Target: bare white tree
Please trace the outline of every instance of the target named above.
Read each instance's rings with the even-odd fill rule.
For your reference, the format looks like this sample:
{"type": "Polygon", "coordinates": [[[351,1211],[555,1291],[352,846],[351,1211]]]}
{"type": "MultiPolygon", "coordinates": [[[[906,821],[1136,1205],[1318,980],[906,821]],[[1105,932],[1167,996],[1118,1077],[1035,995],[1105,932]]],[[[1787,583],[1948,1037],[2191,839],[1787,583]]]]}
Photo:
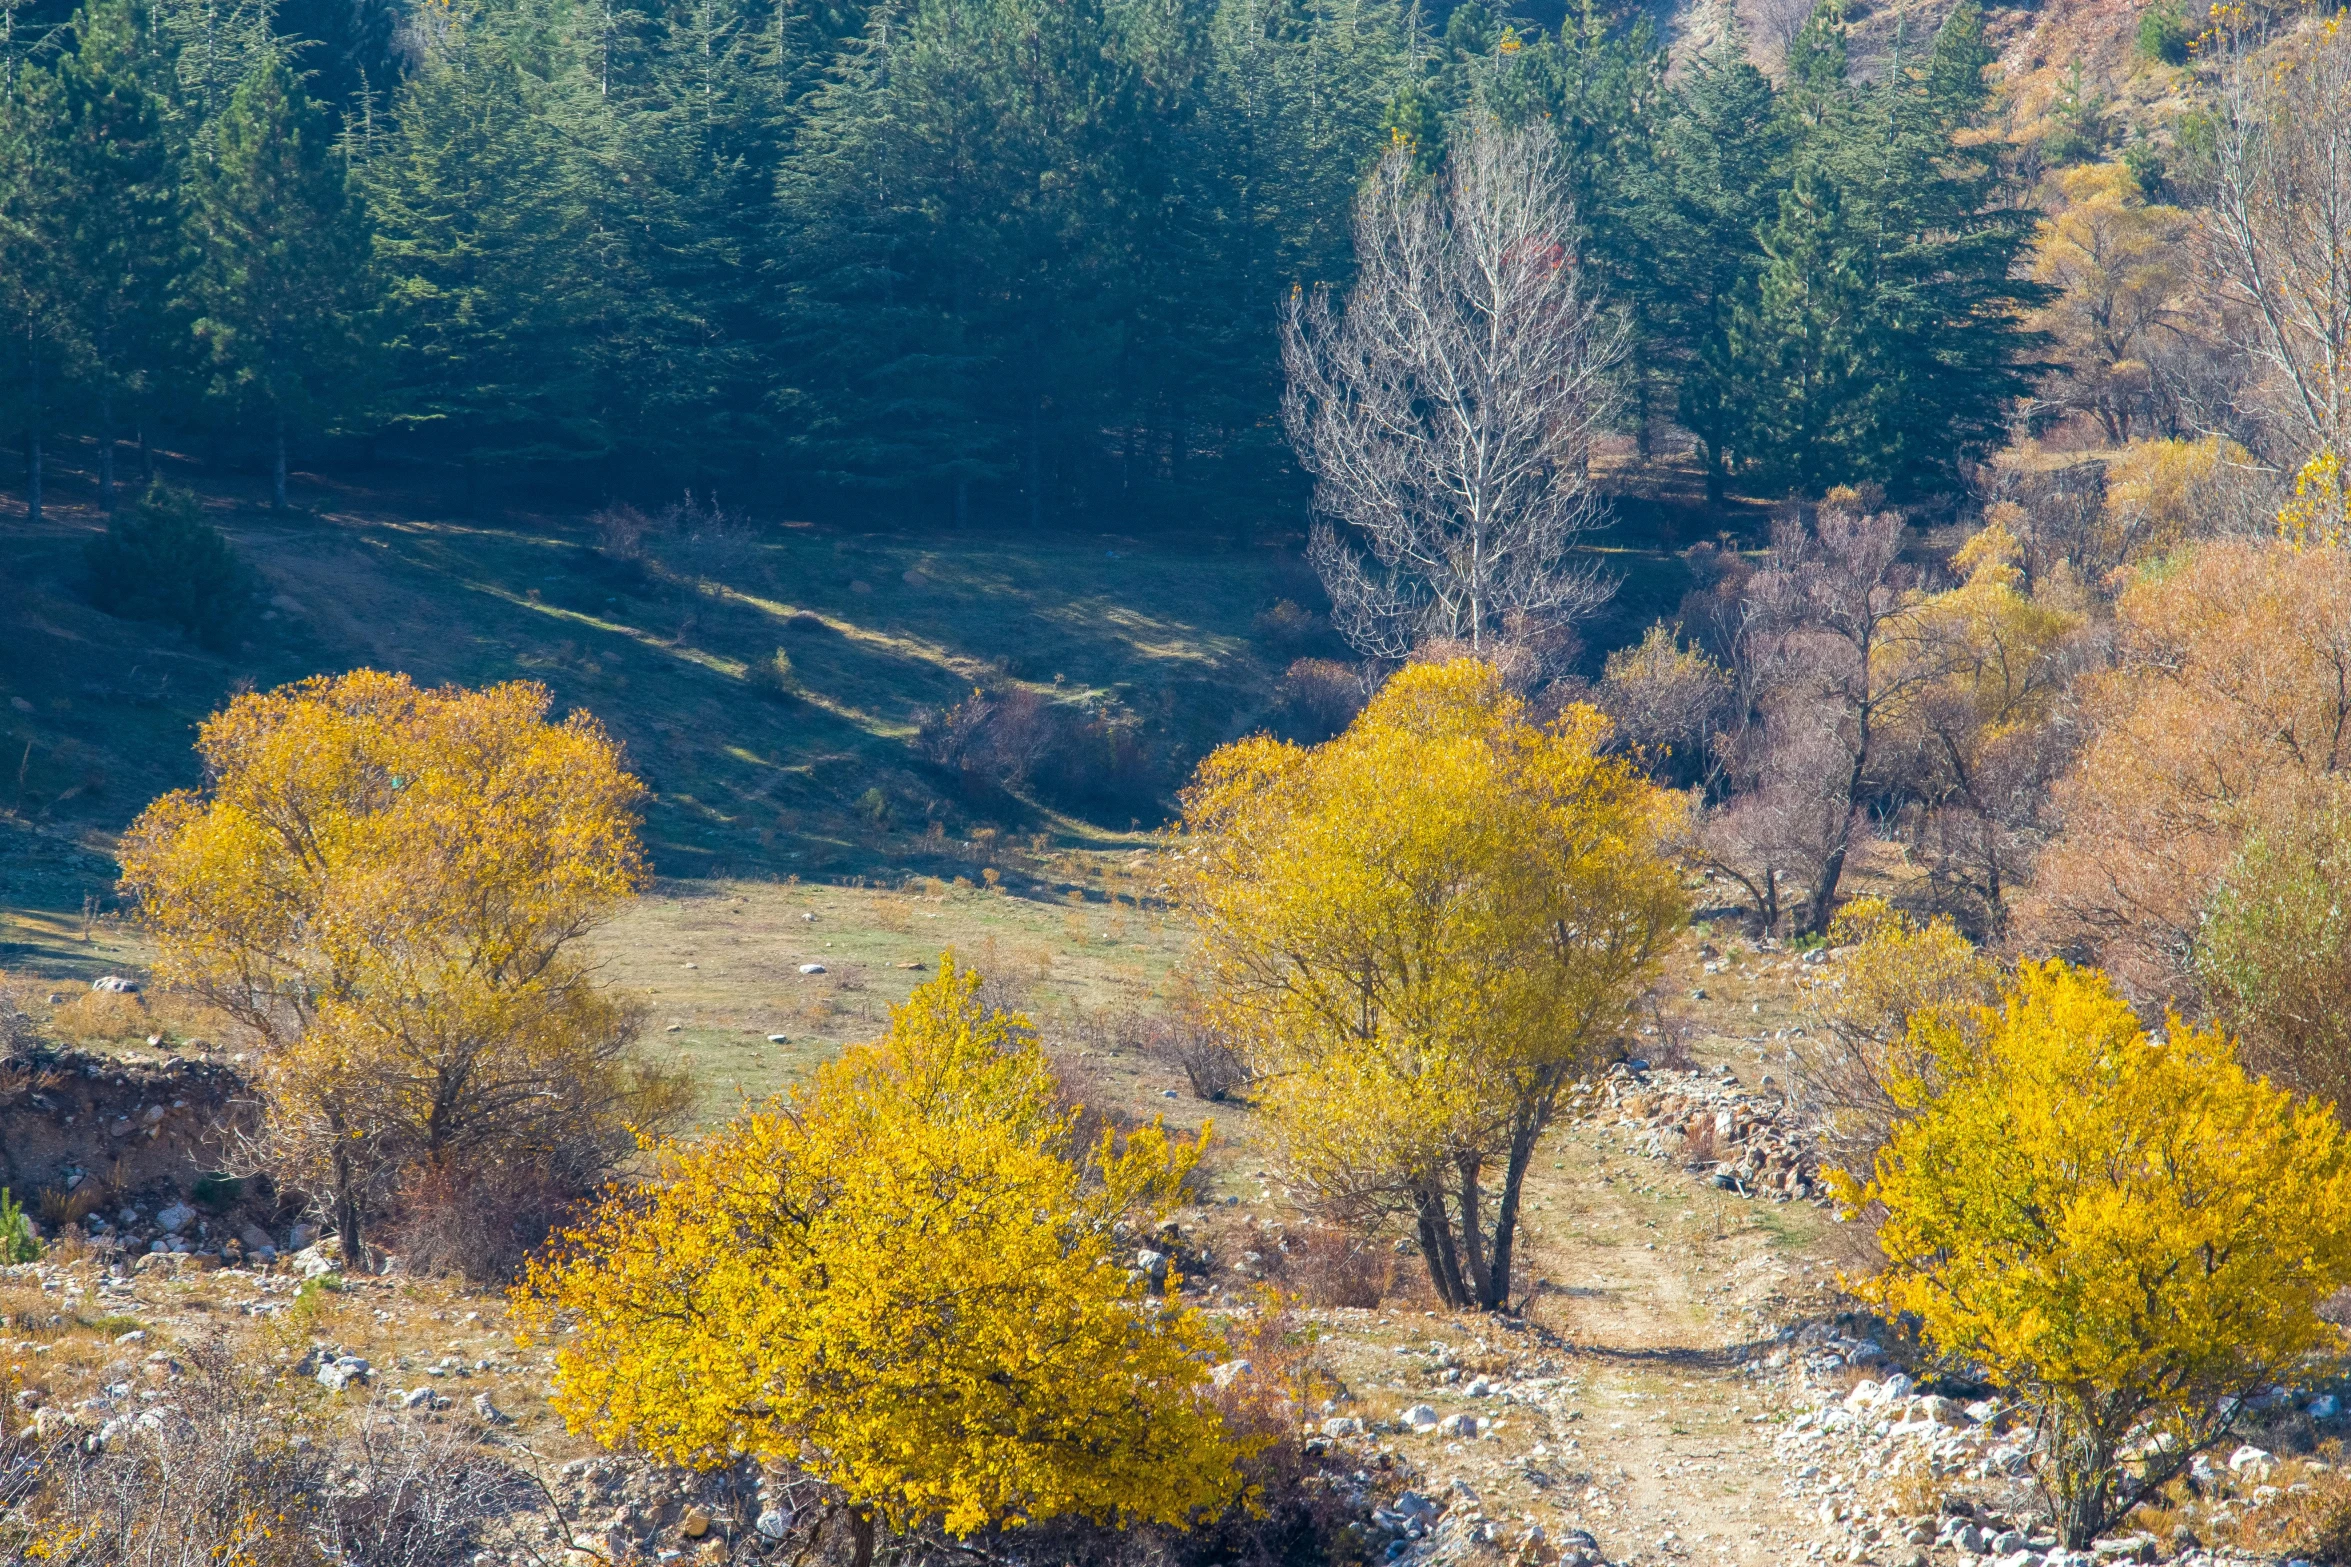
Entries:
{"type": "Polygon", "coordinates": [[[2351,36],[2332,23],[2308,22],[2273,45],[2226,27],[2214,39],[2222,65],[2215,117],[2214,190],[2200,221],[2209,271],[2228,313],[2266,377],[2265,412],[2302,456],[2321,451],[2344,455],[2351,440],[2351,36]]]}
{"type": "Polygon", "coordinates": [[[1333,600],[1335,626],[1360,653],[1398,660],[1424,642],[1446,640],[1487,655],[1510,643],[1539,652],[1565,643],[1568,626],[1609,599],[1615,585],[1571,549],[1604,515],[1586,472],[1590,442],[1614,412],[1625,334],[1584,278],[1575,249],[1575,219],[1554,134],[1540,126],[1516,133],[1488,126],[1463,132],[1435,181],[1418,175],[1410,149],[1393,150],[1367,184],[1356,211],[1357,278],[1340,312],[1327,289],[1293,294],[1284,324],[1285,424],[1300,461],[1316,478],[1311,558],[1333,600]]]}

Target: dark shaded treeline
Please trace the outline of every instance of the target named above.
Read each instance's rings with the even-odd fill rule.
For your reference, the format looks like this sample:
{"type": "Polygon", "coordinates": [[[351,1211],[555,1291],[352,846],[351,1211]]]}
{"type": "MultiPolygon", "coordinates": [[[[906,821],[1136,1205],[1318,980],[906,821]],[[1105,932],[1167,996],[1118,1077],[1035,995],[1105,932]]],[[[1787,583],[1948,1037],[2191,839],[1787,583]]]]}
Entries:
{"type": "Polygon", "coordinates": [[[1407,138],[1433,172],[1461,115],[1549,120],[1570,152],[1585,254],[1636,327],[1629,402],[1645,429],[1671,418],[1696,435],[1714,481],[1769,494],[1872,478],[1912,493],[1949,482],[1957,459],[1993,436],[2029,365],[2012,264],[2030,223],[2002,166],[1962,134],[1983,108],[1987,54],[1972,5],[1872,83],[1853,78],[1833,0],[1805,28],[1776,87],[1726,27],[1671,84],[1651,25],[1587,12],[1553,33],[1462,3],[1438,29],[1394,0],[742,0],[299,1],[271,13],[244,0],[93,0],[64,20],[13,11],[0,50],[0,406],[36,500],[46,455],[70,440],[116,489],[137,479],[141,451],[167,439],[227,463],[399,456],[485,481],[526,476],[583,498],[708,493],[811,507],[846,504],[943,526],[977,513],[1032,525],[1086,515],[1190,525],[1297,515],[1305,492],[1279,440],[1274,314],[1290,287],[1346,278],[1353,190],[1381,149],[1407,138]]]}

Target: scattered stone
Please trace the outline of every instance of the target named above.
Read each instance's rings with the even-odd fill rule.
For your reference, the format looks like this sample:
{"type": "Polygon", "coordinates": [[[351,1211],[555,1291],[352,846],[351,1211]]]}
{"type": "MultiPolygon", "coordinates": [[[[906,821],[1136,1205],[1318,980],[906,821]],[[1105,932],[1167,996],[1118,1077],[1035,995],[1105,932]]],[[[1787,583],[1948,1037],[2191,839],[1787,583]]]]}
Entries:
{"type": "Polygon", "coordinates": [[[709,1533],[712,1526],[712,1516],[704,1507],[696,1506],[688,1509],[679,1526],[679,1533],[686,1539],[701,1539],[709,1533]]]}
{"type": "Polygon", "coordinates": [[[789,1042],[789,1036],[778,1033],[766,1035],[766,1042],[773,1044],[785,1044],[789,1042]]]}
{"type": "Polygon", "coordinates": [[[315,1379],[330,1392],[339,1392],[353,1384],[366,1384],[371,1378],[371,1367],[367,1361],[357,1356],[343,1355],[321,1364],[315,1374],[315,1379]]]}
{"type": "Polygon", "coordinates": [[[1212,1384],[1219,1389],[1227,1388],[1237,1379],[1252,1372],[1253,1364],[1244,1358],[1215,1365],[1211,1370],[1212,1384]]]}
{"type": "Polygon", "coordinates": [[[195,1209],[183,1202],[174,1202],[158,1212],[155,1222],[168,1234],[177,1234],[196,1219],[195,1209]]]}
{"type": "Polygon", "coordinates": [[[94,992],[118,994],[136,994],[142,989],[138,982],[116,975],[107,975],[92,981],[91,988],[94,992]]]}
{"type": "Polygon", "coordinates": [[[820,975],[828,972],[826,966],[820,963],[807,963],[799,966],[798,972],[804,975],[820,975]]]}
{"type": "Polygon", "coordinates": [[[1478,1416],[1464,1412],[1460,1412],[1448,1416],[1439,1422],[1436,1428],[1440,1437],[1473,1438],[1478,1435],[1482,1422],[1478,1416]]]}
{"type": "Polygon", "coordinates": [[[1325,1437],[1335,1439],[1362,1435],[1365,1429],[1363,1421],[1357,1417],[1329,1417],[1322,1423],[1321,1432],[1325,1437]]]}
{"type": "Polygon", "coordinates": [[[1407,1428],[1418,1434],[1436,1430],[1441,1420],[1438,1411],[1432,1406],[1425,1404],[1416,1404],[1403,1411],[1399,1418],[1407,1428]]]}

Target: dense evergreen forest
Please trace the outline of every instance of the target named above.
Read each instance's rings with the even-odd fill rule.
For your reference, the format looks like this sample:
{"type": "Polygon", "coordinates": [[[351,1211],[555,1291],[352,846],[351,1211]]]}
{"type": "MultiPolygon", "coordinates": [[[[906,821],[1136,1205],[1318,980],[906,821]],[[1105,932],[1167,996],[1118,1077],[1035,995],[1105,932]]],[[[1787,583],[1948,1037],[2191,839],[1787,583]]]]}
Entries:
{"type": "Polygon", "coordinates": [[[1547,29],[1465,1],[1443,17],[1393,0],[465,0],[92,0],[69,16],[15,6],[0,37],[0,279],[8,317],[0,389],[36,509],[45,454],[79,442],[111,499],[159,445],[276,471],[361,455],[594,497],[706,493],[945,525],[976,515],[1028,523],[1114,515],[1135,523],[1298,514],[1306,490],[1280,434],[1278,314],[1290,290],[1347,281],[1354,193],[1383,152],[1403,141],[1432,169],[1467,116],[1557,129],[1587,262],[1631,332],[1625,427],[1645,441],[1674,424],[1694,436],[1714,491],[1779,494],[1876,479],[1900,495],[1945,486],[2033,371],[2015,263],[2033,221],[2016,181],[1968,136],[1987,99],[1981,14],[1970,4],[1867,81],[1849,66],[1837,0],[1825,0],[1769,80],[1727,21],[1674,73],[1650,19],[1588,11],[1547,29]]]}

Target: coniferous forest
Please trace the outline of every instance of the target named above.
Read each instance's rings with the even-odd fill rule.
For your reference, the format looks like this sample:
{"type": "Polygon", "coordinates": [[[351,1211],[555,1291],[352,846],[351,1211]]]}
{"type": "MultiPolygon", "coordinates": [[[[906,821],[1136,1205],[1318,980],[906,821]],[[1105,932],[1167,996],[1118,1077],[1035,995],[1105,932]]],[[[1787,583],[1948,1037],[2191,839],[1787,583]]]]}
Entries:
{"type": "Polygon", "coordinates": [[[1556,133],[1586,265],[1628,336],[1621,423],[1640,440],[1673,423],[1694,435],[1712,493],[1782,494],[1876,480],[1898,496],[1936,490],[1988,442],[2035,366],[2019,259],[2033,232],[2024,190],[1970,134],[1988,96],[1981,14],[1970,4],[1862,79],[1832,0],[1792,38],[1776,85],[1729,25],[1674,73],[1650,18],[1588,9],[1541,27],[1465,1],[1443,16],[1393,0],[886,0],[870,7],[791,0],[294,0],[92,0],[11,8],[0,47],[5,416],[36,507],[45,450],[94,441],[102,488],[134,486],[159,445],[260,471],[345,458],[419,463],[465,485],[523,480],[587,498],[713,492],[932,524],[1300,515],[1307,489],[1281,436],[1278,318],[1291,291],[1348,283],[1355,192],[1385,151],[1406,144],[1427,169],[1472,122],[1556,133]]]}

